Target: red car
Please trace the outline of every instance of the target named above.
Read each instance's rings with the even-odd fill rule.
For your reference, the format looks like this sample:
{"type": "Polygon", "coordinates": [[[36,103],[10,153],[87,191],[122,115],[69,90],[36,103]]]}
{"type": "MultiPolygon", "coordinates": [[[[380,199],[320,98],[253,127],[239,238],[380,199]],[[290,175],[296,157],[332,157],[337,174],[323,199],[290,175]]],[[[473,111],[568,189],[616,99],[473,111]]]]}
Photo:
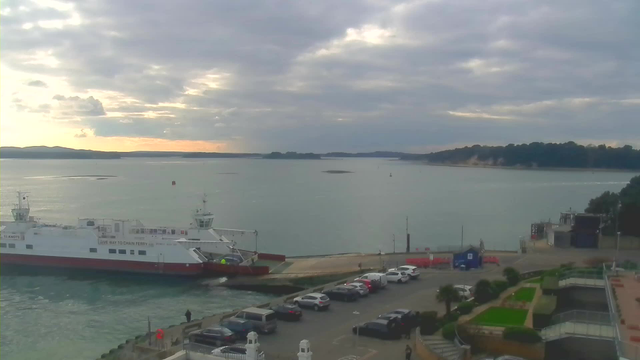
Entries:
{"type": "Polygon", "coordinates": [[[357,283],[361,283],[365,285],[368,289],[370,293],[373,293],[377,291],[379,289],[373,285],[371,281],[372,280],[363,279],[359,279],[352,282],[357,283]]]}

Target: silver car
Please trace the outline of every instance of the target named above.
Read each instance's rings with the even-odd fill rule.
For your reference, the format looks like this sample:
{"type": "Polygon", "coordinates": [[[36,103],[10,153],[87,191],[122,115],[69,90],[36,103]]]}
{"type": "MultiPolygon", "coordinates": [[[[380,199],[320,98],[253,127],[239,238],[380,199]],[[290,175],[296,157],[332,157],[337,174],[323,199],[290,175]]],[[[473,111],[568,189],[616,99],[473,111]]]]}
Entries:
{"type": "Polygon", "coordinates": [[[354,283],[348,283],[344,285],[346,286],[356,290],[360,295],[360,297],[363,297],[368,296],[369,292],[369,290],[367,286],[361,283],[356,282],[354,283]]]}
{"type": "Polygon", "coordinates": [[[294,303],[295,304],[300,307],[305,307],[312,308],[316,311],[323,309],[328,309],[330,305],[330,301],[329,297],[324,294],[320,293],[310,293],[305,295],[297,297],[293,299],[294,303]]]}

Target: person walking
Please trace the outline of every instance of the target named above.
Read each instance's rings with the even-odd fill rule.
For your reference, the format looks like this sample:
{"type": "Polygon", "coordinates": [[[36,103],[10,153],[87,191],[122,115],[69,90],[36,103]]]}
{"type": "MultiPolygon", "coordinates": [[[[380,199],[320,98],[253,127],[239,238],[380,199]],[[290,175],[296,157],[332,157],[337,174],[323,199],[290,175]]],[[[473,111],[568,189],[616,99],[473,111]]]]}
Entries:
{"type": "Polygon", "coordinates": [[[191,319],[192,315],[189,309],[187,309],[187,312],[186,310],[185,315],[187,322],[191,322],[191,319]]]}
{"type": "Polygon", "coordinates": [[[405,358],[406,360],[410,360],[411,358],[412,352],[412,348],[407,343],[405,350],[405,358]]]}

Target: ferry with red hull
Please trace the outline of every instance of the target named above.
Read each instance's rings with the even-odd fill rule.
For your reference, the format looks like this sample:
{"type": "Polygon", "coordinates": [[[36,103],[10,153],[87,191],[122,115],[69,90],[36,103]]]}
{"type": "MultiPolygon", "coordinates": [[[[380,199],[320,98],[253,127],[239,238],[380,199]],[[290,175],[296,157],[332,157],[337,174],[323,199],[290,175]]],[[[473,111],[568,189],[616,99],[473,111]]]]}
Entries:
{"type": "MultiPolygon", "coordinates": [[[[18,202],[12,210],[13,221],[0,222],[0,266],[15,265],[33,267],[50,267],[76,269],[171,275],[199,276],[214,273],[254,273],[254,271],[237,271],[244,265],[252,264],[259,258],[259,254],[237,249],[234,241],[230,241],[226,236],[232,237],[250,234],[257,236],[257,231],[212,228],[214,216],[206,208],[206,195],[203,201],[203,206],[192,214],[192,224],[187,227],[160,227],[146,226],[138,220],[128,220],[85,218],[79,219],[76,226],[45,224],[30,215],[30,208],[26,193],[18,192],[18,202]],[[239,255],[243,263],[226,267],[212,266],[214,258],[230,254],[239,255]]],[[[255,272],[264,273],[264,269],[255,268],[255,272]]]]}

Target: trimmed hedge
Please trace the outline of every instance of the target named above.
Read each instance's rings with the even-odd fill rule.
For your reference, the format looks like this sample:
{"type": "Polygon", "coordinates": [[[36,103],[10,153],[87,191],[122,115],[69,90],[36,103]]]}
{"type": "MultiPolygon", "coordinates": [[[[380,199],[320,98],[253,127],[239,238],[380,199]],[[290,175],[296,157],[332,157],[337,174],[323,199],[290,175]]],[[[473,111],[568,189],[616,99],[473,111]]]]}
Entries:
{"type": "Polygon", "coordinates": [[[457,323],[453,322],[445,325],[442,329],[442,335],[445,339],[453,341],[455,338],[456,334],[455,332],[456,324],[457,323]]]}
{"type": "Polygon", "coordinates": [[[457,307],[457,312],[458,312],[462,315],[470,314],[475,306],[475,304],[473,302],[469,301],[464,301],[460,303],[459,303],[457,307]]]}
{"type": "Polygon", "coordinates": [[[451,313],[443,315],[442,317],[438,319],[439,325],[443,326],[449,323],[455,322],[459,319],[460,315],[459,313],[455,312],[452,311],[451,313]]]}
{"type": "MultiPolygon", "coordinates": [[[[535,330],[530,328],[524,327],[506,327],[503,332],[503,339],[508,340],[530,344],[534,344],[538,343],[542,341],[540,334],[535,330]]],[[[443,335],[444,337],[444,330],[443,335]]]]}
{"type": "Polygon", "coordinates": [[[558,289],[559,287],[559,281],[557,277],[555,276],[547,276],[542,280],[541,287],[542,290],[544,295],[552,295],[554,291],[558,289]]]}
{"type": "Polygon", "coordinates": [[[496,297],[498,296],[508,288],[510,287],[509,283],[507,281],[503,280],[495,280],[491,282],[492,287],[494,288],[494,292],[496,297]]]}
{"type": "Polygon", "coordinates": [[[431,335],[436,332],[439,328],[438,320],[436,311],[428,311],[426,312],[421,312],[419,320],[420,322],[420,331],[422,335],[431,335]]]}

